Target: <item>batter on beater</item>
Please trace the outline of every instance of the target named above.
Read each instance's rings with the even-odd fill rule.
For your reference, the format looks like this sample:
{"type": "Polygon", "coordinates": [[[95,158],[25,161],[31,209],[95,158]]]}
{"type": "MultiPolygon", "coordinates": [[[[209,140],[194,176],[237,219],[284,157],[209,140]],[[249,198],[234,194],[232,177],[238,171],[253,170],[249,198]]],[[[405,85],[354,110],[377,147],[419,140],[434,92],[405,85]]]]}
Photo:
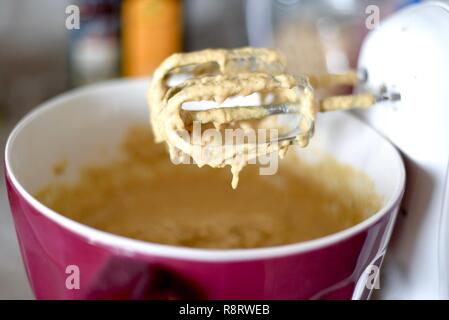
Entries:
{"type": "MultiPolygon", "coordinates": [[[[154,73],[148,95],[152,126],[156,142],[166,142],[172,161],[179,163],[190,157],[199,166],[208,165],[215,168],[230,166],[233,175],[232,186],[235,190],[238,183],[239,172],[252,160],[260,156],[277,152],[282,159],[289,145],[294,143],[303,147],[307,145],[312,135],[317,112],[321,109],[335,110],[349,101],[337,97],[322,104],[317,103],[308,77],[287,75],[285,61],[275,50],[250,47],[230,50],[220,49],[210,49],[189,53],[177,53],[166,59],[154,73]],[[287,139],[281,139],[281,133],[268,140],[239,143],[217,143],[203,134],[205,130],[213,130],[222,137],[228,129],[245,136],[259,129],[276,127],[279,132],[287,132],[278,120],[279,115],[266,107],[271,105],[282,106],[284,111],[295,117],[296,129],[294,136],[287,139]],[[188,105],[197,106],[204,105],[204,101],[210,107],[201,110],[184,108],[188,105]],[[256,105],[244,104],[249,100],[235,99],[253,97],[257,99],[256,105]],[[194,128],[199,128],[199,139],[193,140],[194,128]]],[[[321,79],[327,85],[336,79],[328,76],[321,79]]],[[[321,80],[315,76],[312,81],[318,85],[321,80]]]]}

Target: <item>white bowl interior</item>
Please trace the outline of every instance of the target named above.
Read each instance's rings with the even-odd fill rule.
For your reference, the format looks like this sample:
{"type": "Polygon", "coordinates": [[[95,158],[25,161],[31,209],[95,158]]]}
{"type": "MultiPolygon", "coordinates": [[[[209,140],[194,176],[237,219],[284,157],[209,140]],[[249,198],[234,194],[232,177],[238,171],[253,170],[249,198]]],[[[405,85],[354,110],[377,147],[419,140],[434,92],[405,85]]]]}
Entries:
{"type": "MultiPolygon", "coordinates": [[[[138,80],[114,81],[83,88],[66,94],[49,101],[26,117],[18,126],[11,136],[7,148],[7,163],[18,182],[31,194],[55,179],[53,168],[54,164],[60,161],[67,161],[67,172],[59,179],[71,179],[76,176],[79,168],[88,163],[107,161],[116,156],[119,145],[127,128],[134,124],[148,124],[148,117],[146,101],[146,92],[150,79],[140,79],[138,80]]],[[[320,114],[317,121],[316,132],[310,147],[299,150],[306,155],[314,153],[318,150],[324,150],[343,162],[351,165],[368,174],[374,182],[378,193],[384,197],[385,203],[391,202],[402,188],[404,176],[402,161],[393,146],[373,130],[349,114],[341,113],[320,114]]]]}
{"type": "Polygon", "coordinates": [[[146,104],[146,93],[149,80],[134,80],[126,82],[114,81],[103,84],[86,87],[53,99],[33,112],[22,121],[8,143],[7,152],[10,167],[20,184],[30,193],[35,192],[56,178],[52,167],[59,162],[67,162],[66,172],[57,179],[71,180],[76,176],[80,167],[93,162],[99,163],[106,162],[118,154],[118,147],[128,127],[134,124],[147,124],[149,119],[146,104]]]}

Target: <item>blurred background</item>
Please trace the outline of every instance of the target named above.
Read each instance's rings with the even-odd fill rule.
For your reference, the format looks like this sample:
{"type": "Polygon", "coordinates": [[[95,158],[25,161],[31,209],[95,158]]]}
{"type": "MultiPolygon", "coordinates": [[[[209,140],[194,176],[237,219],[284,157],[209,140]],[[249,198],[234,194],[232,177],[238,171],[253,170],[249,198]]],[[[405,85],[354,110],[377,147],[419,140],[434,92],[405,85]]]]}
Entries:
{"type": "MultiPolygon", "coordinates": [[[[186,0],[0,0],[0,147],[3,148],[8,134],[16,122],[27,112],[42,102],[69,89],[95,82],[121,77],[149,76],[156,66],[166,57],[175,51],[189,51],[211,47],[267,46],[279,49],[287,58],[291,73],[304,73],[337,72],[355,66],[360,45],[370,27],[367,23],[368,5],[377,5],[381,20],[402,7],[420,1],[398,0],[186,0]]],[[[0,299],[11,298],[32,298],[20,258],[3,183],[0,188],[0,299]]]]}

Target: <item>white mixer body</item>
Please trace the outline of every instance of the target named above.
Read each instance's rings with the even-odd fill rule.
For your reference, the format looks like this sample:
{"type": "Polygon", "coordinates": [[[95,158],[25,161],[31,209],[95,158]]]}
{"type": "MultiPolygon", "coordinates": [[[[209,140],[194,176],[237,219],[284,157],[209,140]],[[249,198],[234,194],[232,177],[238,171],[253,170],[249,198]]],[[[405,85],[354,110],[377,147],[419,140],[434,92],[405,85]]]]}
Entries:
{"type": "Polygon", "coordinates": [[[383,22],[369,34],[364,42],[359,59],[359,68],[367,70],[368,76],[367,82],[356,90],[378,93],[384,90],[390,93],[398,93],[402,96],[399,102],[383,102],[370,110],[355,112],[358,116],[385,136],[402,152],[407,167],[407,186],[401,213],[398,216],[381,276],[381,286],[378,297],[385,299],[449,299],[449,188],[448,184],[449,146],[449,6],[434,1],[406,8],[383,22]]]}

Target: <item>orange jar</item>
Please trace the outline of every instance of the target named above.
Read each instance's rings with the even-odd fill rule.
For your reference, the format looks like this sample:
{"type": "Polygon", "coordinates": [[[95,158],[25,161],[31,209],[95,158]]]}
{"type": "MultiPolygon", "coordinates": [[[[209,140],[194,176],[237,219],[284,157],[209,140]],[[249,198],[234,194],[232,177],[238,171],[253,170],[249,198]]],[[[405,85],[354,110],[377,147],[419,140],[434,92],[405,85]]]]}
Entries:
{"type": "Polygon", "coordinates": [[[124,0],[122,6],[122,71],[124,76],[139,76],[151,74],[158,65],[169,55],[182,49],[182,0],[124,0]]]}

